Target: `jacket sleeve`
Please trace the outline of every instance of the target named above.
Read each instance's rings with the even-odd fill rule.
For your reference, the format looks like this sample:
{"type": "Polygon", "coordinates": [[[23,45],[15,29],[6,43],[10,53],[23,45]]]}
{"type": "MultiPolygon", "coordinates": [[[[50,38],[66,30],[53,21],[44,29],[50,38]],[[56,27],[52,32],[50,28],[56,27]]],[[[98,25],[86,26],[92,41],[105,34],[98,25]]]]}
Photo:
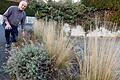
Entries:
{"type": "Polygon", "coordinates": [[[24,14],[24,16],[21,21],[21,29],[24,29],[26,20],[26,14],[24,14]]]}
{"type": "Polygon", "coordinates": [[[11,15],[12,11],[12,7],[9,7],[3,15],[3,21],[8,21],[8,17],[11,15]]]}

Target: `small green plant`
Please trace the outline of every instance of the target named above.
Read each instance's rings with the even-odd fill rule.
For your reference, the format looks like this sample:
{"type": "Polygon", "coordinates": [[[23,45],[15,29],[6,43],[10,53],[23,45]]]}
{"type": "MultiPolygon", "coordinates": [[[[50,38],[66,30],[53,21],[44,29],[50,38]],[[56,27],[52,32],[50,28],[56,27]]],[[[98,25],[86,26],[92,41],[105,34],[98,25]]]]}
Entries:
{"type": "Polygon", "coordinates": [[[11,51],[11,55],[8,60],[7,65],[7,71],[12,75],[18,79],[20,78],[22,80],[47,80],[45,79],[49,78],[50,73],[49,72],[51,71],[48,71],[52,69],[50,69],[51,67],[51,61],[49,57],[47,49],[46,50],[43,46],[39,45],[35,46],[35,45],[30,44],[28,45],[27,45],[20,49],[14,49],[11,51]]]}

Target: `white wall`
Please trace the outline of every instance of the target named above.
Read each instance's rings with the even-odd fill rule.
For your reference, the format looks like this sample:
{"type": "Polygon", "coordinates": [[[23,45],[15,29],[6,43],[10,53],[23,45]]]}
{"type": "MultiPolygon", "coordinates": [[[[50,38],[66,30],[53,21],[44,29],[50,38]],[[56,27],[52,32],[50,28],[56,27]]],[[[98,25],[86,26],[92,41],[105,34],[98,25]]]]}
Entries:
{"type": "Polygon", "coordinates": [[[26,19],[26,24],[33,24],[35,22],[36,18],[35,17],[31,17],[27,16],[26,19]]]}

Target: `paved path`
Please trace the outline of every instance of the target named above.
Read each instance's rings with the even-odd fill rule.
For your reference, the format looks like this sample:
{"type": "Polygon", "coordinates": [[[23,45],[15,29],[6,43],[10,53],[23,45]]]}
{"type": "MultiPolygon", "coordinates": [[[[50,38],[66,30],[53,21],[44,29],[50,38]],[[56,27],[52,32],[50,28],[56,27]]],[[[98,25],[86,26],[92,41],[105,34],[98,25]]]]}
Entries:
{"type": "Polygon", "coordinates": [[[4,44],[5,44],[4,31],[3,27],[0,25],[0,80],[11,80],[8,78],[8,74],[6,73],[5,72],[3,68],[4,63],[6,63],[8,55],[9,54],[5,53],[5,48],[4,44]]]}

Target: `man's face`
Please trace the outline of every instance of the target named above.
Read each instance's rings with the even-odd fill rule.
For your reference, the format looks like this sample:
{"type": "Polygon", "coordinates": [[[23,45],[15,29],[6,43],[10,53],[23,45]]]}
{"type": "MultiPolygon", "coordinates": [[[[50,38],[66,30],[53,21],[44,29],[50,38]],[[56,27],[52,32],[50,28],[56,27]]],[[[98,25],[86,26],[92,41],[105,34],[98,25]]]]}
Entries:
{"type": "Polygon", "coordinates": [[[25,10],[27,6],[27,2],[25,1],[21,1],[19,4],[18,8],[22,11],[24,11],[25,10]]]}

